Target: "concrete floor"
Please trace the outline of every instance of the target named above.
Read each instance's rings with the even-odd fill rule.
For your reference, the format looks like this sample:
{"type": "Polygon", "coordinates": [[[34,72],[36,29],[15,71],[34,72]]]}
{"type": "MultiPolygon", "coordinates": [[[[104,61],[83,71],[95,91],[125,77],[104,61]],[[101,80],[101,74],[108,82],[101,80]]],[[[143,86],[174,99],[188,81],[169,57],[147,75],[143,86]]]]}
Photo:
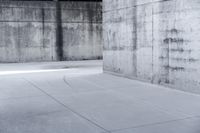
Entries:
{"type": "Polygon", "coordinates": [[[86,61],[82,62],[69,62],[47,63],[8,64],[4,64],[0,65],[0,133],[112,133],[196,133],[200,133],[200,96],[158,86],[118,77],[106,74],[102,74],[101,61],[86,61]]]}

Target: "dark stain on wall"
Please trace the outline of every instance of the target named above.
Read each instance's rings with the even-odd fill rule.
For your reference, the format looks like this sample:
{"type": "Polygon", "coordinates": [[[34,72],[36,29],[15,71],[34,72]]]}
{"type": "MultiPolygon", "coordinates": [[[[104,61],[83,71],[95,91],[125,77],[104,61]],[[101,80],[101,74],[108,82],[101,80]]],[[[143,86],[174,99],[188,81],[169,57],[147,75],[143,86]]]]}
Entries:
{"type": "Polygon", "coordinates": [[[62,19],[61,15],[62,17],[62,12],[60,2],[58,2],[60,1],[56,2],[56,44],[57,50],[56,48],[57,52],[57,59],[60,61],[64,60],[63,59],[63,52],[64,54],[63,47],[63,34],[62,23],[62,19]]]}
{"type": "Polygon", "coordinates": [[[198,59],[190,58],[181,58],[175,57],[177,58],[170,58],[173,60],[183,62],[194,62],[198,61],[198,59]]]}
{"type": "Polygon", "coordinates": [[[162,67],[164,67],[164,68],[168,70],[168,69],[172,71],[185,71],[185,68],[184,67],[174,66],[167,65],[162,67]]]}
{"type": "Polygon", "coordinates": [[[163,40],[164,44],[177,43],[181,44],[182,42],[183,44],[185,40],[182,38],[166,38],[163,40]]]}
{"type": "Polygon", "coordinates": [[[189,50],[182,48],[173,48],[169,49],[170,51],[171,52],[177,52],[181,53],[186,52],[184,53],[188,52],[186,53],[191,53],[192,51],[193,50],[189,50]]]}
{"type": "Polygon", "coordinates": [[[173,53],[175,52],[178,53],[176,52],[181,53],[188,53],[189,54],[193,51],[190,49],[185,49],[181,47],[176,47],[178,48],[163,48],[161,49],[167,52],[173,53]]]}
{"type": "Polygon", "coordinates": [[[93,23],[93,19],[95,19],[94,16],[94,12],[95,11],[91,10],[90,3],[87,3],[86,8],[87,6],[87,18],[88,16],[87,20],[89,20],[89,23],[93,23]]]}
{"type": "MultiPolygon", "coordinates": [[[[188,62],[192,62],[190,63],[195,62],[199,61],[200,60],[190,57],[191,58],[186,58],[182,57],[184,58],[180,57],[171,57],[170,60],[172,60],[180,62],[186,62],[184,63],[188,62]]],[[[166,60],[169,58],[162,56],[160,56],[159,59],[161,60],[165,60],[166,58],[166,60]]]]}
{"type": "Polygon", "coordinates": [[[43,42],[43,49],[45,47],[44,38],[45,34],[44,36],[45,26],[45,13],[44,8],[41,9],[42,21],[42,28],[43,42]]]}
{"type": "Polygon", "coordinates": [[[182,31],[175,28],[170,29],[172,30],[166,30],[166,32],[168,32],[172,34],[178,34],[182,31]]]}

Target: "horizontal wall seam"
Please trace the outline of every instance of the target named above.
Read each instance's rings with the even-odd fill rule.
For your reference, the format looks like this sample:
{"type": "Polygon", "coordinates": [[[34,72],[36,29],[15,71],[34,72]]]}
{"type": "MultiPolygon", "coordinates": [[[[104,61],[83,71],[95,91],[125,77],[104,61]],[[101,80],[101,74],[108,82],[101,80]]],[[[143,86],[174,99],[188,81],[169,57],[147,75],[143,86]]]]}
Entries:
{"type": "Polygon", "coordinates": [[[146,5],[150,5],[151,4],[164,2],[171,1],[175,1],[173,0],[163,0],[165,1],[161,0],[160,1],[150,2],[136,5],[132,6],[124,7],[112,10],[104,10],[103,13],[115,11],[120,10],[126,9],[133,8],[146,5]]]}
{"type": "MultiPolygon", "coordinates": [[[[43,22],[48,23],[56,23],[56,21],[4,21],[0,20],[0,23],[6,22],[10,22],[13,23],[11,22],[16,23],[30,23],[28,22],[37,23],[45,23],[43,22]]],[[[90,22],[84,21],[86,22],[78,21],[80,22],[76,21],[78,22],[73,21],[75,22],[65,21],[61,22],[64,23],[82,23],[95,24],[102,24],[102,22],[90,22]]]]}
{"type": "MultiPolygon", "coordinates": [[[[40,10],[42,9],[49,10],[47,9],[52,10],[58,10],[54,7],[51,8],[47,7],[32,7],[26,6],[28,7],[23,7],[15,6],[17,7],[13,6],[0,6],[0,8],[17,8],[15,9],[19,8],[20,10],[20,8],[27,9],[40,9],[40,10]]],[[[82,10],[89,11],[87,10],[91,11],[89,10],[96,11],[102,11],[102,9],[101,8],[95,9],[97,8],[92,9],[84,8],[68,8],[62,7],[61,11],[62,10],[82,10]]]]}

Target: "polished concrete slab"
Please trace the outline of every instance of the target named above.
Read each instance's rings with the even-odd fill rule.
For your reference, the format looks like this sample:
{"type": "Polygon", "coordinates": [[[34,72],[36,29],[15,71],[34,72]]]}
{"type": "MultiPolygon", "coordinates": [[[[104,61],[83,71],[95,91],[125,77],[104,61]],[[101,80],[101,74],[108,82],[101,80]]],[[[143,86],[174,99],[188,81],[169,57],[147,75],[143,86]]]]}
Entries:
{"type": "Polygon", "coordinates": [[[162,133],[200,133],[200,95],[184,92],[150,84],[102,73],[102,61],[80,61],[78,62],[56,62],[15,64],[0,64],[0,132],[3,133],[162,133]]]}

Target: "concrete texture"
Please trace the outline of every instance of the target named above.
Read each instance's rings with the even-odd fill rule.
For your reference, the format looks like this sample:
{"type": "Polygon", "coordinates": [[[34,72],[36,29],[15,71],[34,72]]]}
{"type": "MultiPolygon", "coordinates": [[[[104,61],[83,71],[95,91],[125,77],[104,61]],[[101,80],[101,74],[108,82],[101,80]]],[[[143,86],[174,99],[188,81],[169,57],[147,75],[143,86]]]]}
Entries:
{"type": "Polygon", "coordinates": [[[199,25],[200,21],[199,16],[200,11],[199,8],[200,4],[198,0],[125,0],[103,0],[103,19],[104,53],[104,71],[127,77],[141,80],[153,83],[164,85],[181,90],[200,94],[200,65],[199,34],[199,25]]]}
{"type": "Polygon", "coordinates": [[[184,133],[199,133],[200,111],[200,103],[199,105],[200,96],[184,92],[173,90],[158,86],[127,79],[105,74],[102,74],[102,61],[85,61],[83,62],[35,63],[19,64],[1,64],[0,67],[0,126],[0,132],[5,133],[36,133],[84,133],[144,133],[155,133],[166,132],[175,133],[179,132],[184,133]]]}
{"type": "Polygon", "coordinates": [[[0,62],[25,62],[50,61],[65,60],[102,59],[102,18],[101,14],[102,10],[101,3],[99,2],[60,2],[60,4],[56,4],[55,2],[47,1],[49,2],[41,1],[0,1],[0,6],[0,62]]]}
{"type": "Polygon", "coordinates": [[[64,62],[13,64],[0,64],[0,132],[3,133],[178,133],[200,133],[200,124],[200,96],[197,95],[150,84],[109,75],[102,73],[102,61],[84,61],[82,62],[64,62]]]}

